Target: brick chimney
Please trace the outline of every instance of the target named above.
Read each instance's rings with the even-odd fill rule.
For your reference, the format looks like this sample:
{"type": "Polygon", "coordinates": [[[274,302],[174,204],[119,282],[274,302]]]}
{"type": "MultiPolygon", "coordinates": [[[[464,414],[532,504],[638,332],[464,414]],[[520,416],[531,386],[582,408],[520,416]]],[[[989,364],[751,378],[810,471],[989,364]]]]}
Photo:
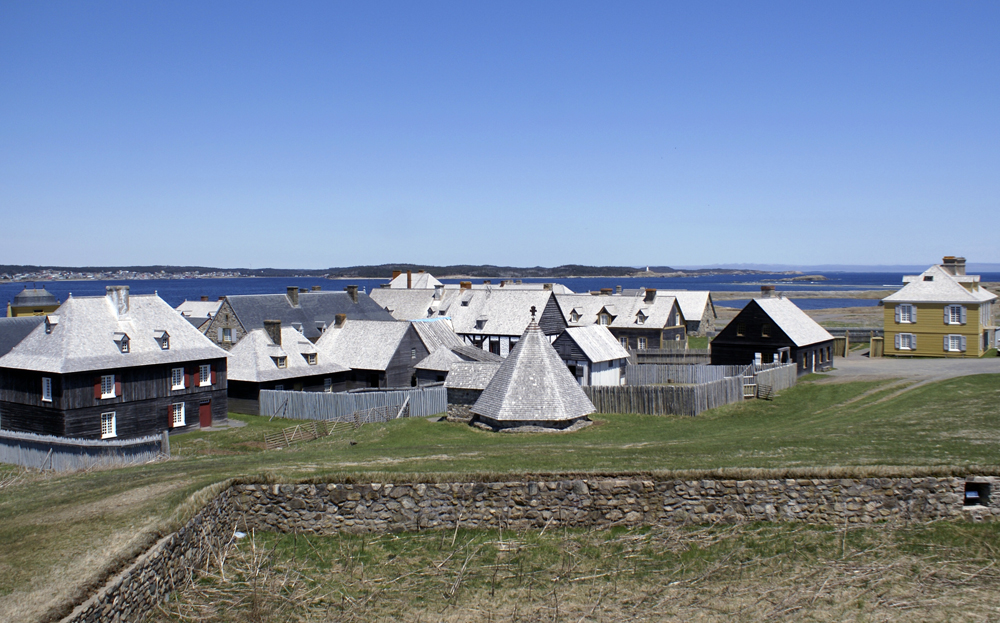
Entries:
{"type": "Polygon", "coordinates": [[[339,328],[343,327],[343,326],[346,321],[346,314],[335,314],[335,323],[334,327],[339,328]]]}
{"type": "Polygon", "coordinates": [[[610,288],[601,288],[600,291],[600,295],[603,296],[609,296],[612,294],[613,290],[610,288]]]}
{"type": "Polygon", "coordinates": [[[267,333],[273,343],[279,346],[282,344],[281,333],[281,320],[264,320],[263,323],[265,332],[267,333]]]}
{"type": "Polygon", "coordinates": [[[412,272],[411,270],[407,270],[407,289],[411,289],[412,287],[412,272]]]}
{"type": "Polygon", "coordinates": [[[615,294],[622,294],[623,288],[621,285],[617,285],[615,288],[615,294]]]}
{"type": "Polygon", "coordinates": [[[202,295],[199,299],[203,302],[207,302],[209,301],[209,297],[206,295],[202,295]]]}
{"type": "Polygon", "coordinates": [[[942,268],[952,275],[957,276],[966,274],[966,260],[964,257],[948,256],[944,256],[942,264],[942,268]]]}
{"type": "Polygon", "coordinates": [[[316,292],[321,291],[322,287],[323,286],[315,285],[311,287],[311,291],[316,292]]]}
{"type": "Polygon", "coordinates": [[[460,284],[460,289],[464,290],[469,289],[471,289],[472,285],[471,281],[461,281],[460,284]]]}
{"type": "Polygon", "coordinates": [[[645,291],[644,303],[652,303],[655,301],[657,290],[652,288],[647,288],[645,291]]]}
{"type": "Polygon", "coordinates": [[[553,284],[551,283],[544,283],[543,286],[543,290],[546,291],[552,291],[553,289],[553,284]]]}
{"type": "Polygon", "coordinates": [[[348,285],[345,289],[354,304],[358,303],[358,285],[348,285]]]}
{"type": "Polygon", "coordinates": [[[106,286],[106,296],[118,320],[127,319],[129,314],[129,286],[125,285],[120,285],[116,286],[106,286]]]}
{"type": "Polygon", "coordinates": [[[299,290],[298,286],[286,286],[286,295],[290,303],[293,307],[297,307],[299,304],[299,290]]]}
{"type": "Polygon", "coordinates": [[[402,274],[403,273],[399,270],[393,270],[392,273],[392,280],[394,280],[402,274]]]}
{"type": "Polygon", "coordinates": [[[775,286],[771,285],[761,285],[761,298],[773,298],[775,291],[775,286]]]}

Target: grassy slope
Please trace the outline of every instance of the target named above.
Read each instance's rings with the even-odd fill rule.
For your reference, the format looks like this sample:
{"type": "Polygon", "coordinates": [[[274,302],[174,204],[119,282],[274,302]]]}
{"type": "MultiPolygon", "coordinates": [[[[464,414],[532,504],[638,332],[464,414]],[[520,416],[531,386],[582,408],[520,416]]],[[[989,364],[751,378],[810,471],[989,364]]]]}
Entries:
{"type": "Polygon", "coordinates": [[[130,469],[58,476],[26,475],[24,482],[0,488],[0,620],[32,620],[72,598],[84,577],[95,583],[119,561],[130,558],[159,534],[175,528],[195,506],[185,502],[194,492],[228,477],[250,474],[276,481],[371,472],[373,478],[401,472],[493,473],[591,471],[647,471],[676,469],[818,467],[841,465],[995,465],[1000,447],[1000,417],[995,409],[1000,389],[995,376],[976,376],[923,386],[881,403],[885,383],[815,384],[808,379],[769,402],[750,402],[718,409],[695,418],[616,415],[594,417],[597,424],[577,433],[554,435],[496,435],[456,424],[417,419],[377,425],[277,452],[260,451],[262,432],[294,424],[287,421],[266,422],[250,415],[248,426],[224,432],[187,434],[172,438],[174,460],[130,469]]]}

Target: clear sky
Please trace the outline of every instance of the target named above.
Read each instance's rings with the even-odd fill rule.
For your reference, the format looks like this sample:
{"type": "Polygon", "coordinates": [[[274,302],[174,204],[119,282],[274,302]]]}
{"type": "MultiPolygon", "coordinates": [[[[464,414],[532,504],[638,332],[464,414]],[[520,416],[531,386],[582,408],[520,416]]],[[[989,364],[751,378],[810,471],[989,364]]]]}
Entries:
{"type": "Polygon", "coordinates": [[[0,263],[95,265],[168,264],[307,268],[397,262],[432,263],[679,265],[745,263],[930,264],[947,254],[964,255],[972,262],[1000,262],[1000,2],[493,2],[22,2],[0,1],[0,263]]]}

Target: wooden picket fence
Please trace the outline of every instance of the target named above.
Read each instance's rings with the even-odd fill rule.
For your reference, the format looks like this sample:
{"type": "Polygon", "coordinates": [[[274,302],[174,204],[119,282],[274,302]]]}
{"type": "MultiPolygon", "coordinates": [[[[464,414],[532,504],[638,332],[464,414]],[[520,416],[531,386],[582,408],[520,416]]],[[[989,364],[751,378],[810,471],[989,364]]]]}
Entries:
{"type": "Polygon", "coordinates": [[[746,366],[698,364],[694,365],[678,364],[640,364],[636,365],[628,364],[625,371],[626,385],[634,385],[639,386],[665,384],[700,384],[720,380],[728,377],[741,376],[746,366]]]}
{"type": "Polygon", "coordinates": [[[394,407],[398,410],[402,404],[407,404],[406,416],[421,417],[447,412],[447,390],[442,386],[399,390],[331,393],[261,390],[259,398],[259,415],[267,417],[279,417],[302,420],[336,420],[351,421],[355,413],[381,407],[394,407]]]}
{"type": "Polygon", "coordinates": [[[695,385],[615,386],[587,386],[583,388],[599,413],[628,413],[658,415],[683,415],[694,416],[706,410],[727,404],[737,403],[743,401],[743,381],[741,377],[731,377],[695,385]]]}

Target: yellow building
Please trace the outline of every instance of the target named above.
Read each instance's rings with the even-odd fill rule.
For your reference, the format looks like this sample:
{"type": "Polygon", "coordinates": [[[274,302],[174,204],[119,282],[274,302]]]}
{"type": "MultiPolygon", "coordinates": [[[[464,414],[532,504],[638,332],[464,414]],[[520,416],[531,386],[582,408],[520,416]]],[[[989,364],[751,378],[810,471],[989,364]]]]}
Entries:
{"type": "Polygon", "coordinates": [[[14,296],[12,301],[8,301],[7,312],[8,317],[40,316],[53,313],[60,305],[60,301],[43,287],[39,289],[35,288],[28,289],[26,285],[21,292],[14,296]]]}
{"type": "Polygon", "coordinates": [[[934,265],[919,275],[904,277],[905,286],[895,293],[881,300],[884,307],[885,354],[889,356],[981,357],[990,347],[995,333],[994,316],[994,302],[998,297],[982,288],[979,275],[966,275],[965,258],[946,256],[941,265],[934,265]]]}

